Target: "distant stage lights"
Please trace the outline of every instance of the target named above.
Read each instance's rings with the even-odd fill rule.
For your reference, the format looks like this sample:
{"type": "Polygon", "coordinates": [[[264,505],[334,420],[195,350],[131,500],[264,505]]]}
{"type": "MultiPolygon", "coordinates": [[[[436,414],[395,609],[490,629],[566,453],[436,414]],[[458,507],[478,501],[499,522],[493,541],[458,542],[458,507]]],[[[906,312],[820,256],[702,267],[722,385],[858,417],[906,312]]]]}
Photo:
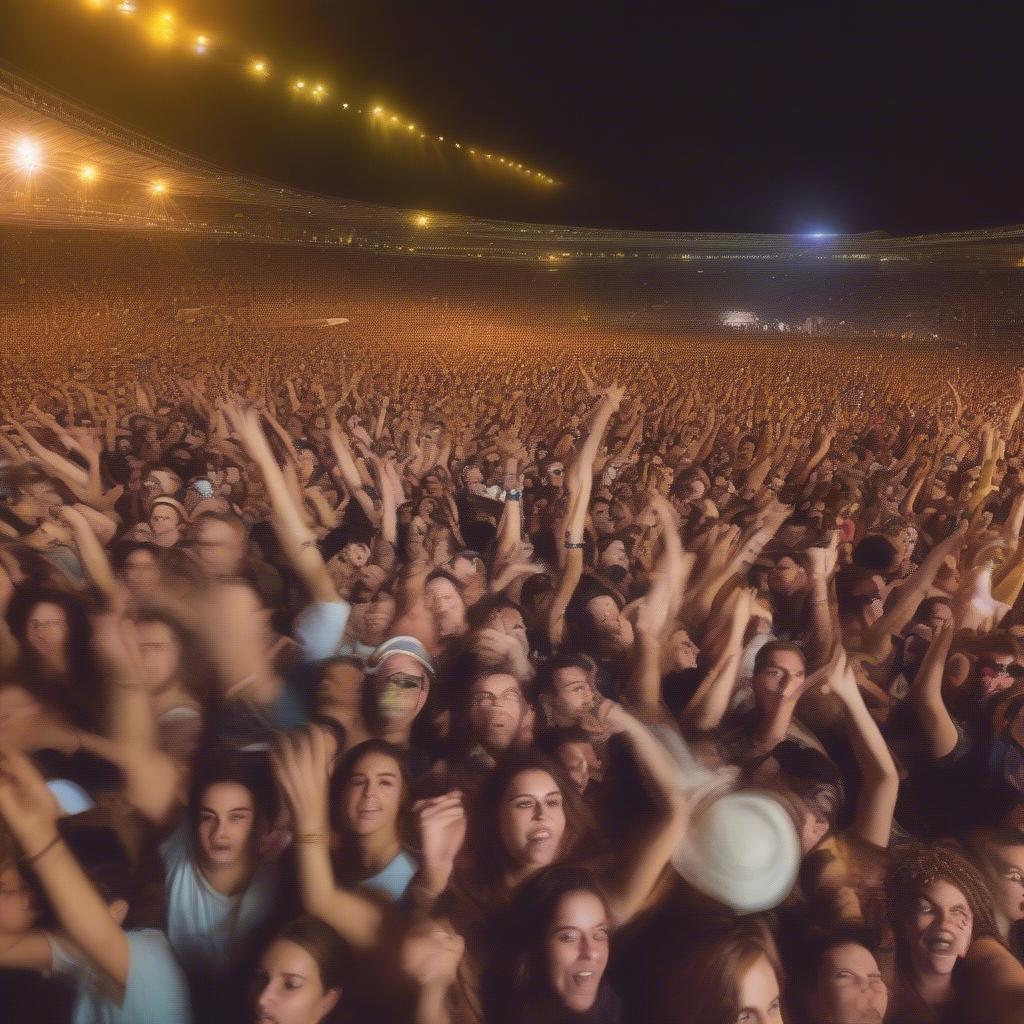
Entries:
{"type": "Polygon", "coordinates": [[[118,3],[117,8],[118,12],[125,15],[131,15],[137,12],[137,8],[136,3],[132,0],[122,0],[118,3]]]}
{"type": "Polygon", "coordinates": [[[430,225],[431,221],[430,217],[426,214],[421,213],[416,215],[414,218],[415,225],[419,227],[427,227],[430,225]]]}
{"type": "Polygon", "coordinates": [[[154,180],[150,186],[150,191],[154,197],[162,197],[166,195],[168,190],[166,182],[162,180],[154,180]]]}
{"type": "Polygon", "coordinates": [[[92,184],[97,180],[99,175],[97,167],[92,164],[84,164],[79,170],[79,179],[85,184],[92,184]]]}
{"type": "Polygon", "coordinates": [[[266,61],[259,59],[255,59],[249,63],[249,71],[252,76],[259,78],[264,78],[268,76],[269,72],[269,68],[266,61]]]}
{"type": "Polygon", "coordinates": [[[195,40],[194,47],[195,52],[199,55],[204,55],[208,53],[210,42],[209,36],[203,35],[198,35],[195,40]]]}
{"type": "Polygon", "coordinates": [[[42,166],[42,148],[36,140],[29,138],[21,138],[14,145],[13,149],[15,166],[26,174],[32,174],[42,166]]]}

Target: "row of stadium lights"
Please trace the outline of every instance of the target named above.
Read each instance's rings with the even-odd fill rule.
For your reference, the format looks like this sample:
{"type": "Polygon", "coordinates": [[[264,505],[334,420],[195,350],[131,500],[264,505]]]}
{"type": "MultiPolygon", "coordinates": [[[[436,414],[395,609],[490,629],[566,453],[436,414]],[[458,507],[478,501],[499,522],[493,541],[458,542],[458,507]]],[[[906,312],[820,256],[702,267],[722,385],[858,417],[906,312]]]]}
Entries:
{"type": "MultiPolygon", "coordinates": [[[[555,180],[549,176],[506,157],[464,146],[460,143],[448,140],[451,146],[472,156],[480,155],[486,160],[545,185],[555,185],[555,180]]],[[[148,23],[149,34],[154,42],[165,45],[173,44],[178,36],[176,16],[170,11],[162,11],[148,23]]],[[[375,123],[400,127],[424,140],[428,138],[428,133],[398,113],[376,105],[369,112],[375,123]]],[[[318,105],[328,99],[329,89],[321,82],[310,83],[298,77],[290,83],[290,91],[295,95],[307,98],[318,105]]],[[[257,58],[248,63],[247,71],[254,79],[268,79],[272,73],[268,60],[257,58]]],[[[198,34],[193,37],[191,48],[197,55],[204,56],[210,52],[213,42],[207,34],[198,34]]],[[[139,12],[136,0],[118,0],[114,5],[122,15],[134,15],[139,12]]],[[[114,0],[85,0],[86,6],[98,10],[106,9],[114,0]]],[[[347,112],[351,109],[350,103],[342,102],[339,109],[347,112]]],[[[432,136],[439,143],[446,143],[445,135],[432,136]]],[[[364,108],[356,108],[356,113],[363,114],[364,108]]]]}
{"type": "MultiPolygon", "coordinates": [[[[38,141],[30,137],[22,137],[12,145],[12,162],[15,168],[30,177],[43,168],[44,164],[43,148],[38,141]]],[[[100,180],[100,169],[95,163],[82,163],[77,170],[77,177],[84,186],[93,186],[100,180]]],[[[170,193],[168,183],[162,179],[155,179],[148,183],[148,191],[154,198],[161,199],[167,197],[170,193]]],[[[411,215],[412,224],[422,228],[429,227],[432,222],[431,217],[423,212],[411,215]]]]}

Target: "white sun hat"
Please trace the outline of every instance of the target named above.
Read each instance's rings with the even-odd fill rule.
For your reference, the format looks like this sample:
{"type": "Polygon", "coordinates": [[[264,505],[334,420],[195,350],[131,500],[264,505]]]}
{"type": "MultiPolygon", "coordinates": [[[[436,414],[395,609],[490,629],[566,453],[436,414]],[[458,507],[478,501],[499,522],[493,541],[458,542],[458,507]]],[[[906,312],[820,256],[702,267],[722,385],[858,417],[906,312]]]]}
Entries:
{"type": "Polygon", "coordinates": [[[692,820],[685,836],[672,857],[672,863],[681,876],[697,889],[741,914],[762,912],[778,906],[790,893],[796,880],[801,858],[801,848],[793,821],[778,799],[766,791],[741,790],[718,797],[699,809],[692,820]]]}

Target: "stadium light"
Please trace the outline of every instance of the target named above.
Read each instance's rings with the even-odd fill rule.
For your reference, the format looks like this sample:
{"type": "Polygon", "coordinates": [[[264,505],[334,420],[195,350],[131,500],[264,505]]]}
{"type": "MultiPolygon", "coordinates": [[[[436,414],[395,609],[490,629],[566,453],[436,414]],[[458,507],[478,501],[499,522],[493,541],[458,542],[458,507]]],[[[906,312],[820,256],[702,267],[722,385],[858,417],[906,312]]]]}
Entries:
{"type": "Polygon", "coordinates": [[[116,9],[122,14],[129,15],[136,13],[137,8],[134,0],[121,0],[116,9]]]}
{"type": "Polygon", "coordinates": [[[378,105],[373,108],[372,112],[373,116],[377,117],[382,116],[384,112],[382,107],[378,105]]]}
{"type": "Polygon", "coordinates": [[[86,184],[92,184],[98,179],[98,170],[95,165],[89,164],[83,164],[79,171],[79,177],[82,182],[86,184]]]}
{"type": "Polygon", "coordinates": [[[264,78],[270,73],[266,62],[258,59],[251,62],[249,66],[250,73],[255,77],[264,78]]]}
{"type": "Polygon", "coordinates": [[[210,41],[208,36],[204,35],[198,35],[195,40],[194,49],[197,54],[204,55],[208,52],[210,41]]]}
{"type": "Polygon", "coordinates": [[[415,216],[414,221],[415,224],[420,227],[426,227],[430,225],[431,221],[429,216],[421,213],[415,216]]]}
{"type": "Polygon", "coordinates": [[[159,197],[166,195],[167,191],[167,184],[162,180],[156,180],[151,183],[150,190],[154,196],[159,197]]]}
{"type": "Polygon", "coordinates": [[[27,174],[31,174],[38,170],[42,163],[42,148],[38,142],[29,138],[21,138],[14,144],[14,161],[16,166],[27,174]]]}

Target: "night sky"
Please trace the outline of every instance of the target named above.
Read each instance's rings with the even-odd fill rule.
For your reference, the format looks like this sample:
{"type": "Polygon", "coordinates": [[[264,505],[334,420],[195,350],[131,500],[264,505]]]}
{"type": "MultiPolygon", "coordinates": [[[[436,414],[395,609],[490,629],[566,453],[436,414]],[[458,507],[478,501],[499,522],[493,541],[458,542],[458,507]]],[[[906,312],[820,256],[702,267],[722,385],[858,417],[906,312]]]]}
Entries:
{"type": "Polygon", "coordinates": [[[962,3],[946,14],[939,3],[868,5],[858,2],[662,4],[424,0],[357,4],[335,0],[167,0],[183,21],[273,59],[277,68],[322,78],[336,93],[405,110],[436,132],[488,147],[548,171],[565,184],[549,190],[409,141],[378,137],[362,120],[295,101],[280,82],[256,85],[234,63],[153,47],[116,15],[87,12],[80,0],[0,1],[0,59],[34,79],[121,123],[229,169],[332,195],[405,206],[526,220],[672,230],[743,231],[886,230],[897,235],[1024,222],[1022,121],[1024,16],[962,3]]]}

